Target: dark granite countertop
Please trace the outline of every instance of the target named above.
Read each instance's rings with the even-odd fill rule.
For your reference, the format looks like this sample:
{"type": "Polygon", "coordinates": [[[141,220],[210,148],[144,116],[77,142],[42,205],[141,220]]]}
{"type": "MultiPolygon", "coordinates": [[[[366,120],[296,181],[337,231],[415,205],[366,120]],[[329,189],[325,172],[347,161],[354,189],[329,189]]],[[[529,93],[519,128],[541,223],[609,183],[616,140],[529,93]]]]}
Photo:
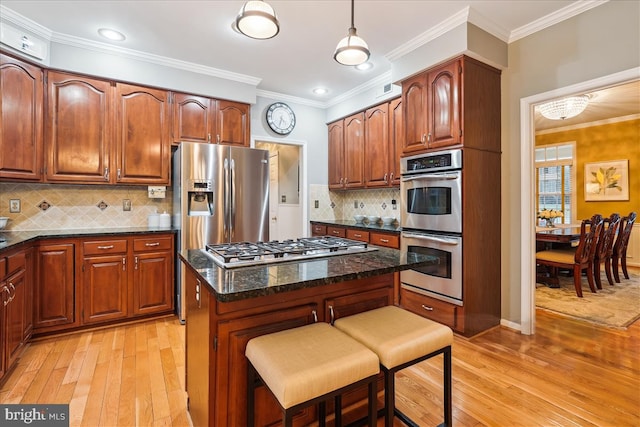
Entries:
{"type": "Polygon", "coordinates": [[[195,270],[208,285],[218,301],[227,302],[270,295],[277,293],[290,291],[380,275],[426,265],[438,260],[434,257],[415,253],[408,253],[393,249],[379,248],[374,251],[279,263],[257,266],[228,269],[218,267],[210,256],[203,250],[192,250],[182,251],[179,255],[182,261],[195,270]]]}
{"type": "Polygon", "coordinates": [[[138,234],[145,234],[159,232],[167,233],[166,232],[174,233],[178,231],[172,228],[126,227],[120,227],[116,228],[106,228],[49,230],[15,231],[0,231],[0,251],[11,248],[23,243],[40,239],[51,238],[68,238],[98,236],[110,236],[138,234]]]}
{"type": "Polygon", "coordinates": [[[373,224],[366,222],[357,222],[354,220],[310,220],[311,223],[316,223],[320,224],[341,226],[345,227],[361,229],[367,231],[378,231],[395,233],[399,233],[403,229],[398,222],[394,223],[390,225],[384,225],[380,222],[373,224]]]}

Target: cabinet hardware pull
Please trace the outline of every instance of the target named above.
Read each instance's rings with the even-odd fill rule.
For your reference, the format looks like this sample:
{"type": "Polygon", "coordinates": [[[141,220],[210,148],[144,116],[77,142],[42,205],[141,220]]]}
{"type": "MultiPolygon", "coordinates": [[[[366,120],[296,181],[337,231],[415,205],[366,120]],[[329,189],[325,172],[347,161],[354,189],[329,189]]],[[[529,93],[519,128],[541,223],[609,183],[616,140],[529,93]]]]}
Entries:
{"type": "Polygon", "coordinates": [[[357,237],[363,237],[361,236],[363,235],[359,234],[354,233],[354,236],[357,237]]]}
{"type": "Polygon", "coordinates": [[[98,246],[98,249],[103,250],[113,249],[114,247],[114,245],[108,245],[106,246],[98,246]]]}
{"type": "MultiPolygon", "coordinates": [[[[5,291],[9,294],[9,298],[10,296],[11,295],[9,290],[5,285],[2,289],[2,292],[6,292],[5,291]]],[[[3,306],[5,306],[10,302],[10,298],[3,301],[3,306]]]]}
{"type": "Polygon", "coordinates": [[[390,181],[393,181],[394,175],[394,174],[392,171],[390,174],[390,181]]]}
{"type": "Polygon", "coordinates": [[[198,303],[198,308],[201,308],[201,304],[200,291],[201,283],[199,279],[196,279],[196,300],[198,303]]]}
{"type": "Polygon", "coordinates": [[[380,241],[384,243],[389,243],[389,241],[390,240],[386,239],[381,238],[380,241]]]}
{"type": "Polygon", "coordinates": [[[135,270],[138,270],[138,256],[135,256],[134,259],[135,264],[134,267],[135,270]]]}
{"type": "Polygon", "coordinates": [[[158,242],[155,242],[151,243],[145,243],[145,246],[150,247],[160,246],[159,245],[161,244],[158,242]]]}
{"type": "Polygon", "coordinates": [[[435,309],[432,307],[427,306],[423,304],[422,303],[421,307],[426,310],[428,311],[432,311],[435,309]]]}
{"type": "MultiPolygon", "coordinates": [[[[15,296],[15,289],[16,289],[12,282],[9,282],[8,284],[11,288],[11,290],[14,294],[15,296]]],[[[13,297],[12,298],[13,300],[13,297]]]]}
{"type": "Polygon", "coordinates": [[[431,142],[431,133],[428,133],[427,141],[430,142],[431,142]]]}
{"type": "Polygon", "coordinates": [[[126,269],[126,257],[123,257],[122,260],[123,271],[127,270],[126,269]]]}
{"type": "Polygon", "coordinates": [[[218,144],[222,141],[221,140],[220,134],[217,134],[216,140],[218,144]]]}
{"type": "Polygon", "coordinates": [[[117,170],[117,180],[120,181],[121,179],[121,170],[119,167],[117,170]]]}
{"type": "Polygon", "coordinates": [[[421,144],[423,144],[424,145],[426,141],[426,134],[423,133],[421,140],[421,144]]]}
{"type": "Polygon", "coordinates": [[[312,314],[314,319],[314,323],[317,323],[318,321],[317,313],[316,310],[312,310],[312,314]]]}
{"type": "Polygon", "coordinates": [[[383,179],[385,183],[388,183],[387,177],[388,175],[389,174],[385,173],[383,179]]]}
{"type": "Polygon", "coordinates": [[[104,172],[104,179],[105,181],[109,181],[109,168],[107,167],[105,167],[104,172]]]}
{"type": "Polygon", "coordinates": [[[208,142],[211,142],[211,133],[208,133],[207,138],[208,142]]]}
{"type": "Polygon", "coordinates": [[[330,324],[333,325],[335,320],[335,316],[333,306],[331,305],[329,306],[330,316],[330,324]]]}

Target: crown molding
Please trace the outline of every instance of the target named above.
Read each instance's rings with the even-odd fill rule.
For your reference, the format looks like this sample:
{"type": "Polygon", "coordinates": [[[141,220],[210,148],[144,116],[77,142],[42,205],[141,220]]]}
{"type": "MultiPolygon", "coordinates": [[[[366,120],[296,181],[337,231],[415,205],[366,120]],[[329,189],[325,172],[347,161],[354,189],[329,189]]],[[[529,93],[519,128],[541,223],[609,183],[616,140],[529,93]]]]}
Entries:
{"type": "Polygon", "coordinates": [[[325,108],[333,106],[338,104],[352,97],[384,84],[392,83],[392,74],[390,70],[342,94],[327,101],[325,108]]]}
{"type": "Polygon", "coordinates": [[[41,37],[50,42],[53,32],[47,28],[25,17],[2,5],[0,5],[0,21],[6,21],[15,25],[24,30],[41,37]]]}
{"type": "Polygon", "coordinates": [[[289,102],[323,109],[327,107],[326,102],[313,100],[284,94],[281,93],[263,90],[258,89],[256,92],[256,96],[277,100],[289,102]]]}
{"type": "Polygon", "coordinates": [[[572,125],[547,129],[535,132],[535,135],[543,135],[586,128],[603,125],[612,124],[629,121],[633,120],[640,119],[640,114],[633,114],[629,115],[600,120],[572,125]]]}
{"type": "Polygon", "coordinates": [[[512,31],[507,43],[511,43],[537,32],[587,11],[608,2],[610,0],[585,0],[583,1],[577,1],[555,12],[512,31]]]}

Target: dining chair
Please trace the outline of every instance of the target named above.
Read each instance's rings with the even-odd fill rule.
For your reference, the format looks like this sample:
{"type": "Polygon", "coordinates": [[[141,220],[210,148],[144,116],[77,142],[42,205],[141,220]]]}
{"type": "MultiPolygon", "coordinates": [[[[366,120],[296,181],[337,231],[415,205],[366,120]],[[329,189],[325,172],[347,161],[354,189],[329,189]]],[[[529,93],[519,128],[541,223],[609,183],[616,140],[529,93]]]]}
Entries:
{"type": "Polygon", "coordinates": [[[550,267],[553,275],[557,275],[557,270],[561,268],[573,270],[573,276],[574,284],[577,296],[583,298],[581,283],[581,272],[585,270],[588,282],[591,292],[596,293],[596,288],[594,283],[593,270],[593,264],[598,241],[603,225],[603,219],[601,215],[597,214],[590,219],[581,221],[581,226],[580,239],[576,248],[564,249],[552,249],[539,252],[536,253],[536,263],[550,267]]]}
{"type": "Polygon", "coordinates": [[[600,265],[603,261],[605,265],[604,266],[608,282],[612,287],[614,283],[611,273],[611,258],[612,256],[614,243],[620,222],[620,215],[614,212],[610,217],[603,220],[603,225],[599,237],[593,265],[595,282],[598,289],[602,289],[600,269],[600,265]]]}
{"type": "Polygon", "coordinates": [[[636,212],[631,212],[628,216],[622,218],[620,223],[618,235],[613,248],[611,259],[611,268],[616,283],[620,283],[620,280],[618,267],[620,264],[625,278],[629,280],[629,275],[627,270],[626,259],[627,249],[631,232],[637,215],[636,212]]]}

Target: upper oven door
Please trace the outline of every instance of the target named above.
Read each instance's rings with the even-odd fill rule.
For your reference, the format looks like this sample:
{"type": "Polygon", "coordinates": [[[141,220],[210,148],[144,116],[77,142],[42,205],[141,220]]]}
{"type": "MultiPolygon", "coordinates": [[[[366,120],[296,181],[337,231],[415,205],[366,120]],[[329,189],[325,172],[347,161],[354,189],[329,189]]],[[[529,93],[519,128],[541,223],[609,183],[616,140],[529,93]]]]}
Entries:
{"type": "Polygon", "coordinates": [[[453,233],[462,233],[461,204],[461,170],[447,172],[431,173],[422,173],[414,175],[403,176],[401,180],[401,216],[403,228],[453,233]]]}

